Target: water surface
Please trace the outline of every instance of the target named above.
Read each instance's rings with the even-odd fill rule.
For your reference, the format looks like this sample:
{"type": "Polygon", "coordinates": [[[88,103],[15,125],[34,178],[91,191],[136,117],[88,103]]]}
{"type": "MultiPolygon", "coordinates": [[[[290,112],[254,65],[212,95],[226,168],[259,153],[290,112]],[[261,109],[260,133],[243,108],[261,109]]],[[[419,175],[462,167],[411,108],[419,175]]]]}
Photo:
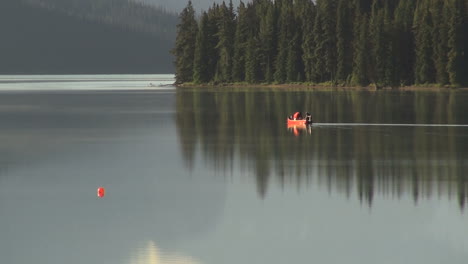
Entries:
{"type": "Polygon", "coordinates": [[[465,263],[468,256],[468,234],[466,209],[468,160],[467,93],[455,91],[439,92],[406,92],[390,91],[368,92],[333,92],[209,89],[176,89],[167,85],[172,81],[166,76],[2,76],[0,80],[0,210],[0,262],[6,263],[336,263],[465,263]],[[310,127],[287,127],[285,117],[295,111],[310,111],[316,123],[310,127]],[[106,196],[100,199],[95,196],[98,186],[106,187],[106,196]]]}

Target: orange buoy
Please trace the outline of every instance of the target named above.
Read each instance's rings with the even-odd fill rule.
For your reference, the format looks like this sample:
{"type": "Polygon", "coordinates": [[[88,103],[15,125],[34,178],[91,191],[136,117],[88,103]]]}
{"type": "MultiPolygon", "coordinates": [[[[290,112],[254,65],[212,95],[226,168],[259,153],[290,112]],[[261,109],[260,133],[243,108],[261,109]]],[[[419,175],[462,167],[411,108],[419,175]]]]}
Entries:
{"type": "Polygon", "coordinates": [[[99,187],[97,190],[97,195],[100,199],[101,198],[105,196],[105,188],[103,187],[99,187]]]}

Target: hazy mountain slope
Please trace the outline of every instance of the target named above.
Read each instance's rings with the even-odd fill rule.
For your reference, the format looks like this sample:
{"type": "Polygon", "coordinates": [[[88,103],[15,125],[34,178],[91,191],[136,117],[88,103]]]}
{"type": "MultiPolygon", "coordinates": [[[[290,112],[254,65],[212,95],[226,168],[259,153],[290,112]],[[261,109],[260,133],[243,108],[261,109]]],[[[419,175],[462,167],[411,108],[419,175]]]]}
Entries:
{"type": "Polygon", "coordinates": [[[173,72],[172,57],[169,52],[173,45],[173,40],[166,35],[146,32],[101,21],[96,21],[80,18],[74,15],[55,11],[49,8],[28,5],[16,0],[1,0],[0,5],[0,31],[2,37],[0,43],[0,74],[22,73],[26,74],[87,73],[169,73],[173,72]]]}
{"type": "MultiPolygon", "coordinates": [[[[139,2],[155,6],[161,7],[169,11],[173,11],[180,12],[187,4],[188,0],[133,0],[131,1],[139,2]]],[[[206,10],[215,3],[220,3],[224,2],[221,0],[192,0],[193,7],[199,15],[202,10],[206,10]]],[[[238,6],[240,0],[233,0],[234,6],[238,6]]],[[[227,0],[226,4],[230,2],[227,0]]],[[[248,2],[247,0],[243,2],[248,2]]]]}
{"type": "Polygon", "coordinates": [[[40,7],[88,20],[103,22],[107,24],[123,26],[130,29],[158,34],[171,39],[175,38],[175,26],[177,23],[177,14],[174,12],[167,12],[156,6],[150,6],[126,0],[18,0],[34,6],[40,7]]]}

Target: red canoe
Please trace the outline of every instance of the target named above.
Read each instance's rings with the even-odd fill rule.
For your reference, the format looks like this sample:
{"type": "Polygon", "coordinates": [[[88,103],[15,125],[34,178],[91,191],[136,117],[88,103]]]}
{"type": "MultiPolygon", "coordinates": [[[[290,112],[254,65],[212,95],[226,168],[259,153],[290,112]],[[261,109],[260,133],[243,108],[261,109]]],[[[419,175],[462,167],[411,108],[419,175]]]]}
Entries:
{"type": "Polygon", "coordinates": [[[297,119],[294,119],[292,115],[287,118],[287,122],[288,126],[293,125],[305,125],[312,124],[312,118],[311,114],[307,112],[304,118],[301,117],[297,119]]]}
{"type": "Polygon", "coordinates": [[[290,125],[303,125],[312,124],[312,121],[311,120],[303,119],[295,120],[287,118],[287,124],[290,125]]]}

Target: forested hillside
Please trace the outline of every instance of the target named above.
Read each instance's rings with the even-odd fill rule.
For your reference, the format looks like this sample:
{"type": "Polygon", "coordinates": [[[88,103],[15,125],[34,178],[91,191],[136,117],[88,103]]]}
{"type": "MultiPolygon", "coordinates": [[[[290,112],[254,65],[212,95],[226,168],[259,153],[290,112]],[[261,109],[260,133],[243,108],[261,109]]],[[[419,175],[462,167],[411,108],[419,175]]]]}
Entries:
{"type": "MultiPolygon", "coordinates": [[[[167,10],[170,11],[174,11],[179,12],[186,6],[188,1],[186,0],[132,0],[132,1],[160,7],[162,7],[167,10]]],[[[223,0],[197,0],[192,3],[194,8],[197,12],[204,10],[206,10],[215,3],[219,3],[219,4],[223,2],[223,0]]],[[[233,0],[234,5],[238,5],[240,1],[238,0],[233,0]]]]}
{"type": "Polygon", "coordinates": [[[10,74],[14,73],[29,74],[119,73],[168,73],[173,72],[173,59],[169,52],[173,45],[175,36],[175,28],[177,16],[158,9],[128,2],[124,0],[3,0],[0,3],[0,74],[10,74]]]}
{"type": "Polygon", "coordinates": [[[271,0],[256,0],[246,4],[242,2],[236,9],[230,4],[214,5],[197,20],[190,2],[181,14],[174,52],[176,59],[176,82],[213,83],[239,82],[258,83],[289,83],[300,82],[363,86],[373,84],[378,87],[387,86],[422,85],[433,84],[457,86],[468,85],[468,0],[271,0]]]}

